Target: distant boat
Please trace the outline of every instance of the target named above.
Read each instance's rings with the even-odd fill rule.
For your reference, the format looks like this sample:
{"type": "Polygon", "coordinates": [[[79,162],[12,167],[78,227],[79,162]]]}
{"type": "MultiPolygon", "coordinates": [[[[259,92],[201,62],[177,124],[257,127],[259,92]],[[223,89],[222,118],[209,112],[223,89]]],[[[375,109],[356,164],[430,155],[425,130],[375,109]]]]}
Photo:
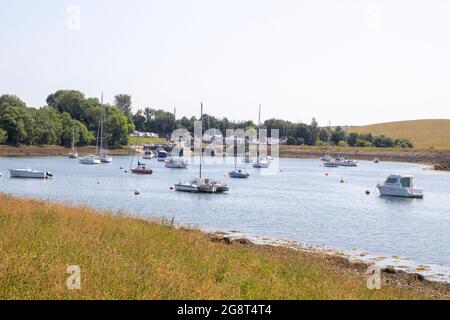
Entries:
{"type": "Polygon", "coordinates": [[[29,168],[27,169],[10,169],[10,177],[13,178],[27,178],[40,179],[44,179],[54,176],[50,173],[45,171],[36,171],[29,168]]]}
{"type": "Polygon", "coordinates": [[[338,166],[349,167],[357,167],[359,165],[358,162],[355,161],[350,159],[342,158],[337,158],[335,161],[338,166]]]}
{"type": "Polygon", "coordinates": [[[96,154],[97,158],[99,159],[101,163],[112,163],[113,159],[109,153],[106,142],[104,136],[104,126],[106,118],[105,108],[103,104],[103,95],[102,93],[101,103],[101,107],[99,123],[98,131],[97,136],[97,150],[98,150],[96,154]]]}
{"type": "Polygon", "coordinates": [[[377,158],[375,158],[374,161],[374,163],[378,164],[379,162],[380,164],[380,160],[377,158]]]}
{"type": "Polygon", "coordinates": [[[69,158],[74,159],[78,158],[78,154],[75,148],[75,141],[74,126],[72,129],[72,141],[71,152],[69,154],[69,158]]]}
{"type": "Polygon", "coordinates": [[[383,184],[378,184],[377,187],[381,195],[384,196],[400,197],[409,198],[424,198],[423,189],[414,188],[413,181],[414,177],[410,175],[390,175],[387,179],[383,184]]]}
{"type": "Polygon", "coordinates": [[[237,138],[235,138],[234,151],[233,157],[234,156],[235,167],[234,171],[229,172],[230,179],[231,178],[239,178],[244,179],[249,177],[250,176],[246,171],[237,168],[237,159],[238,155],[237,144],[237,138]]]}
{"type": "Polygon", "coordinates": [[[181,169],[186,169],[188,166],[188,162],[182,159],[178,159],[170,158],[165,161],[165,166],[166,168],[181,169]]]}
{"type": "MultiPolygon", "coordinates": [[[[175,184],[175,190],[180,192],[201,193],[221,193],[229,191],[229,187],[225,183],[207,178],[203,178],[202,175],[203,148],[202,138],[200,144],[201,156],[200,154],[199,173],[199,177],[187,182],[180,182],[177,184],[175,184]]],[[[203,123],[203,102],[201,105],[201,114],[200,121],[203,123]]],[[[203,125],[202,126],[201,135],[203,135],[203,125]]]]}
{"type": "Polygon", "coordinates": [[[167,151],[164,150],[160,148],[160,149],[157,150],[156,155],[157,159],[159,162],[163,162],[168,158],[168,154],[167,151]]]}
{"type": "Polygon", "coordinates": [[[155,153],[153,151],[149,150],[148,149],[145,153],[145,156],[144,154],[143,159],[150,160],[154,158],[155,157],[155,153]]]}
{"type": "Polygon", "coordinates": [[[334,159],[330,159],[332,160],[325,161],[323,162],[323,166],[326,167],[338,167],[338,165],[334,159]]]}
{"type": "Polygon", "coordinates": [[[90,155],[83,157],[79,160],[80,164],[91,165],[96,165],[101,163],[100,159],[98,158],[94,155],[90,155]]]}
{"type": "Polygon", "coordinates": [[[153,172],[154,171],[145,164],[146,163],[141,163],[138,155],[138,162],[136,167],[132,167],[134,161],[134,157],[136,152],[136,148],[134,148],[133,156],[130,165],[130,170],[132,174],[147,175],[151,175],[153,172]]]}
{"type": "Polygon", "coordinates": [[[259,107],[258,126],[258,139],[257,154],[257,158],[253,165],[254,168],[268,168],[270,164],[270,161],[266,159],[260,157],[259,145],[260,141],[260,136],[259,131],[261,123],[261,104],[259,107]]]}

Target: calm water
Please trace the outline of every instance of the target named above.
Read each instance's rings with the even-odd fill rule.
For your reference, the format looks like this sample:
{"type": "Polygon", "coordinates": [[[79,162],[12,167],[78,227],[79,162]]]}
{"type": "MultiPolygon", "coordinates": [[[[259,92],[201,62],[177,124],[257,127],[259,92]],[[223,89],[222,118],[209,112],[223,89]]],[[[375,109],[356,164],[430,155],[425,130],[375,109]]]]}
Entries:
{"type": "MultiPolygon", "coordinates": [[[[249,236],[282,237],[304,243],[322,244],[328,247],[349,252],[362,252],[390,258],[383,263],[400,266],[421,264],[431,268],[427,274],[450,280],[450,174],[424,170],[424,166],[404,163],[375,163],[362,161],[359,168],[322,168],[318,160],[280,159],[280,172],[275,175],[261,175],[259,170],[248,167],[251,177],[247,180],[227,179],[231,189],[228,194],[217,195],[178,193],[169,189],[181,179],[197,176],[197,166],[186,170],[167,169],[155,160],[145,160],[155,171],[153,176],[135,176],[125,173],[120,167],[129,168],[129,157],[115,157],[112,165],[86,166],[64,157],[0,158],[0,172],[4,174],[0,181],[0,192],[21,196],[91,205],[95,208],[121,210],[138,215],[156,217],[174,217],[177,223],[196,225],[206,230],[239,231],[249,236]],[[425,200],[409,200],[380,198],[375,186],[392,173],[414,174],[416,185],[425,189],[425,200]],[[29,167],[54,172],[54,178],[47,181],[9,179],[8,169],[29,167]],[[136,187],[143,193],[136,197],[133,192],[136,187]],[[344,184],[339,183],[342,176],[346,180],[344,184]],[[371,195],[365,195],[365,190],[371,190],[371,195]]],[[[224,179],[224,174],[233,168],[233,164],[204,167],[205,175],[213,178],[224,179]]]]}

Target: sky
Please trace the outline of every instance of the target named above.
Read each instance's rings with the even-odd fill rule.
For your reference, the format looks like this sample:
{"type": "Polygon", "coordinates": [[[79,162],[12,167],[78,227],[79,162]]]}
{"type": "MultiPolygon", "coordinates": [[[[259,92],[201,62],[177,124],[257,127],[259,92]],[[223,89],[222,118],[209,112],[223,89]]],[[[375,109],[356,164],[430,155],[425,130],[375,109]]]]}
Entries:
{"type": "Polygon", "coordinates": [[[389,0],[385,1],[345,0],[115,0],[0,0],[0,94],[17,94],[30,106],[43,106],[47,95],[60,89],[77,89],[92,97],[100,97],[103,91],[106,102],[112,103],[116,94],[125,93],[132,95],[134,109],[149,107],[171,111],[177,107],[177,117],[199,115],[200,101],[204,102],[206,113],[235,120],[258,119],[258,105],[262,104],[262,119],[281,118],[293,121],[310,122],[314,116],[323,125],[358,125],[391,121],[428,118],[450,118],[450,0],[389,0]]]}

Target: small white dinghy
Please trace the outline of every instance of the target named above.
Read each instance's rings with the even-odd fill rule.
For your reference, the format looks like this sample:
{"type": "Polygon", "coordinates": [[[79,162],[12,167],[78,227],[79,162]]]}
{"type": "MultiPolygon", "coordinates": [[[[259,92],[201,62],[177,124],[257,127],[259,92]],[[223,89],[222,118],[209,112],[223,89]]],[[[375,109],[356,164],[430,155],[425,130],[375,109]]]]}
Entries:
{"type": "Polygon", "coordinates": [[[407,198],[417,198],[422,199],[424,196],[422,189],[414,188],[413,181],[414,177],[410,175],[390,175],[387,179],[383,184],[378,184],[377,187],[379,191],[382,196],[400,197],[407,198]]]}
{"type": "Polygon", "coordinates": [[[10,169],[10,177],[13,178],[27,178],[40,179],[44,179],[54,176],[50,173],[45,171],[37,171],[29,168],[27,169],[10,169]]]}

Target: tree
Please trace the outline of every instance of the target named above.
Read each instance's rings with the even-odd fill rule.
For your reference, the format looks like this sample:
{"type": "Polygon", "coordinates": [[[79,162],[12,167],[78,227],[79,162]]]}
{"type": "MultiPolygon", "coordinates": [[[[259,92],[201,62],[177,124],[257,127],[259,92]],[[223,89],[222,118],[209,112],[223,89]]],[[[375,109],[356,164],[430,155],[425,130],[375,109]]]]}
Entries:
{"type": "Polygon", "coordinates": [[[126,94],[120,94],[115,96],[115,100],[114,105],[122,111],[126,116],[131,118],[132,116],[132,105],[131,96],[126,94]]]}
{"type": "Polygon", "coordinates": [[[316,145],[318,140],[319,140],[319,135],[320,131],[318,123],[315,118],[313,118],[310,126],[311,138],[310,145],[316,145]]]}
{"type": "Polygon", "coordinates": [[[60,90],[52,94],[50,94],[46,100],[48,105],[54,108],[61,113],[66,112],[70,114],[72,118],[77,120],[81,120],[83,116],[85,98],[84,94],[79,91],[75,90],[60,90]]]}
{"type": "Polygon", "coordinates": [[[7,107],[27,108],[26,104],[17,96],[15,95],[4,95],[0,96],[0,110],[7,107]]]}
{"type": "Polygon", "coordinates": [[[7,135],[7,144],[13,145],[17,146],[26,142],[27,137],[26,124],[26,116],[27,108],[18,107],[10,106],[2,106],[0,109],[0,127],[6,131],[7,135]]]}
{"type": "Polygon", "coordinates": [[[137,111],[135,115],[133,115],[133,122],[137,131],[143,131],[145,127],[146,118],[143,114],[143,112],[141,109],[137,111]]]}
{"type": "Polygon", "coordinates": [[[353,132],[349,134],[347,142],[349,146],[354,147],[355,147],[357,142],[359,138],[359,137],[358,133],[355,133],[353,132]]]}

